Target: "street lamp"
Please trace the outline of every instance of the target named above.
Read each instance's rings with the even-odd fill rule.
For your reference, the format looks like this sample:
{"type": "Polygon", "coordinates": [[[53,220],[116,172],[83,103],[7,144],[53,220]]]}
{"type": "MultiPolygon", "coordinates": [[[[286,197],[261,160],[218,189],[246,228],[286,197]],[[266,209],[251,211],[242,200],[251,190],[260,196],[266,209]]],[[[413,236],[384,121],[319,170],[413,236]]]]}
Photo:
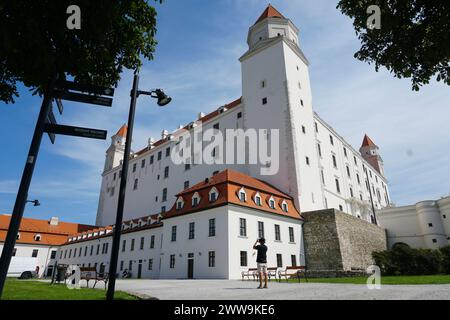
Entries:
{"type": "Polygon", "coordinates": [[[34,204],[32,205],[36,207],[41,205],[39,201],[40,200],[35,199],[37,200],[26,200],[26,203],[32,203],[34,204]]]}
{"type": "Polygon", "coordinates": [[[161,107],[167,105],[172,99],[168,96],[160,89],[156,89],[149,91],[141,91],[138,89],[139,75],[136,70],[133,80],[133,87],[130,94],[131,98],[128,120],[128,126],[127,130],[124,155],[122,165],[120,187],[118,199],[118,205],[115,225],[113,231],[113,238],[109,272],[108,288],[106,297],[108,301],[114,299],[115,284],[117,269],[117,265],[120,246],[121,227],[123,218],[125,195],[128,170],[131,146],[134,120],[135,115],[136,101],[139,95],[147,95],[153,98],[157,99],[157,104],[161,107]]]}

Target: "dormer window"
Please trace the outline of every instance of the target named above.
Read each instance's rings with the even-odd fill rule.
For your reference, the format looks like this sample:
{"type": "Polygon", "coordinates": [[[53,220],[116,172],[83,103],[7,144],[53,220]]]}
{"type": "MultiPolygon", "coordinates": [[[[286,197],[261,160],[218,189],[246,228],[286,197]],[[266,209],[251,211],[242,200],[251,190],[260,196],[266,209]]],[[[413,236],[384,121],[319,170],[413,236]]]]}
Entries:
{"type": "Polygon", "coordinates": [[[180,196],[177,200],[176,205],[176,210],[181,210],[183,208],[184,204],[183,198],[181,197],[180,196]]]}
{"type": "Polygon", "coordinates": [[[288,205],[286,201],[284,199],[282,203],[281,202],[281,207],[284,212],[288,212],[288,205]]]}
{"type": "Polygon", "coordinates": [[[200,197],[197,191],[193,196],[192,199],[192,207],[194,207],[198,206],[200,201],[200,197]]]}
{"type": "Polygon", "coordinates": [[[270,197],[269,202],[268,200],[269,206],[271,209],[275,209],[275,201],[273,197],[270,197]]]}
{"type": "Polygon", "coordinates": [[[19,240],[20,238],[20,231],[17,235],[16,240],[19,240]]]}
{"type": "Polygon", "coordinates": [[[34,237],[34,240],[37,241],[41,241],[41,235],[40,234],[36,234],[34,237]]]}
{"type": "Polygon", "coordinates": [[[256,205],[261,206],[262,206],[261,197],[259,193],[257,193],[254,198],[254,201],[256,205]]]}
{"type": "Polygon", "coordinates": [[[246,193],[244,189],[245,188],[241,188],[238,193],[239,200],[242,202],[245,202],[246,200],[246,193]]]}
{"type": "Polygon", "coordinates": [[[216,201],[218,197],[218,190],[214,187],[210,190],[209,195],[209,201],[212,202],[216,201]]]}

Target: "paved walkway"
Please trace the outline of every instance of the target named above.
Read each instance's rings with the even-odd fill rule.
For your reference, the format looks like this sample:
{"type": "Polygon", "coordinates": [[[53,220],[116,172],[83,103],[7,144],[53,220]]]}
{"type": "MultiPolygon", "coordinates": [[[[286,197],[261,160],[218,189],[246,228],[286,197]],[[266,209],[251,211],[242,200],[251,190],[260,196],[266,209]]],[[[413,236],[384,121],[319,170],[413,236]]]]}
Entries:
{"type": "Polygon", "coordinates": [[[274,300],[289,300],[331,299],[368,300],[375,300],[443,299],[450,300],[450,285],[382,285],[380,290],[369,290],[366,285],[344,284],[304,283],[269,283],[269,289],[256,289],[258,283],[251,281],[229,280],[143,280],[126,279],[128,280],[117,280],[116,289],[155,297],[159,299],[188,300],[274,300]]]}

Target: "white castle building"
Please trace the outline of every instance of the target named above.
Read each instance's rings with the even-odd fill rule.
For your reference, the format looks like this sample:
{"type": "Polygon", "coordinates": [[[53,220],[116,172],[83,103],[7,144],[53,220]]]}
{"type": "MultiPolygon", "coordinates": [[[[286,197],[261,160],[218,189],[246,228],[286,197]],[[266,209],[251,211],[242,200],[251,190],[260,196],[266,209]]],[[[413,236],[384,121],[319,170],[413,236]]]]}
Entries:
{"type": "MultiPolygon", "coordinates": [[[[209,177],[214,173],[228,169],[239,171],[255,178],[261,179],[293,197],[296,208],[300,211],[309,211],[327,208],[335,208],[369,221],[373,220],[370,203],[371,192],[375,208],[380,209],[389,205],[390,201],[387,181],[384,175],[382,159],[378,153],[378,148],[366,135],[358,152],[314,112],[309,77],[309,63],[300,47],[298,28],[274,8],[269,5],[253,26],[249,29],[247,41],[249,48],[240,59],[242,67],[242,97],[206,115],[200,113],[195,121],[174,132],[162,131],[161,140],[150,138],[147,146],[133,154],[128,175],[124,215],[125,219],[132,219],[169,210],[175,202],[177,193],[209,177]],[[268,139],[271,129],[279,129],[279,167],[273,175],[262,175],[260,169],[271,165],[266,162],[258,164],[225,164],[219,160],[213,164],[174,164],[171,160],[171,152],[178,144],[177,136],[182,131],[189,130],[193,142],[196,138],[195,129],[201,124],[203,130],[214,128],[224,133],[226,129],[240,128],[245,131],[250,129],[265,130],[268,139]]],[[[100,226],[112,225],[115,221],[121,168],[127,127],[123,126],[112,138],[111,145],[107,151],[101,187],[96,224],[100,226]]]]}
{"type": "MultiPolygon", "coordinates": [[[[365,220],[364,225],[374,221],[371,208],[371,197],[377,210],[390,205],[389,193],[378,148],[367,135],[358,152],[314,112],[309,78],[308,61],[300,48],[298,27],[269,5],[249,31],[247,41],[249,48],[240,58],[242,66],[242,97],[207,114],[200,113],[195,121],[172,132],[163,129],[160,140],[150,138],[147,146],[133,154],[127,179],[126,197],[119,260],[119,273],[127,268],[134,277],[159,278],[240,278],[242,271],[257,265],[252,246],[257,238],[264,236],[269,247],[267,266],[281,268],[287,265],[306,265],[301,212],[334,208],[354,216],[355,221],[365,220]],[[194,144],[205,139],[202,133],[209,129],[224,133],[230,129],[241,129],[236,140],[246,138],[246,161],[252,157],[248,152],[253,145],[248,134],[249,130],[257,129],[266,141],[272,141],[277,132],[279,139],[270,147],[279,150],[276,161],[249,162],[232,164],[222,161],[224,150],[213,148],[214,164],[174,163],[171,154],[180,148],[181,136],[194,147],[186,154],[196,160],[199,156],[194,144]],[[265,174],[273,169],[273,174],[265,174]]],[[[113,137],[106,154],[96,224],[99,228],[70,236],[65,244],[60,247],[56,257],[59,263],[93,266],[107,271],[117,206],[121,171],[127,127],[123,125],[113,137]]],[[[370,242],[355,245],[364,246],[364,253],[370,256],[370,242]]],[[[357,230],[365,235],[363,226],[357,230]]]]}

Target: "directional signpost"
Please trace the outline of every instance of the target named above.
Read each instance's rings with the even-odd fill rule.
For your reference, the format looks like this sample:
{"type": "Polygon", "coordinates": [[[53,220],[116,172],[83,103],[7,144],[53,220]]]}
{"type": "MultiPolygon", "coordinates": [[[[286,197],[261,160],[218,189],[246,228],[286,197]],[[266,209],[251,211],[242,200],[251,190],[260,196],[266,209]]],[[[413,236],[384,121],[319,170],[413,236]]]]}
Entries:
{"type": "Polygon", "coordinates": [[[111,107],[114,93],[114,89],[87,85],[64,80],[65,81],[57,80],[56,77],[51,79],[45,91],[43,100],[30,147],[11,218],[0,259],[0,298],[2,293],[16,240],[25,207],[29,189],[43,134],[47,133],[53,145],[55,142],[55,135],[58,134],[105,140],[107,135],[107,131],[103,130],[63,125],[58,124],[54,115],[52,102],[55,101],[60,115],[62,115],[64,108],[61,100],[66,100],[97,105],[111,107]]]}

